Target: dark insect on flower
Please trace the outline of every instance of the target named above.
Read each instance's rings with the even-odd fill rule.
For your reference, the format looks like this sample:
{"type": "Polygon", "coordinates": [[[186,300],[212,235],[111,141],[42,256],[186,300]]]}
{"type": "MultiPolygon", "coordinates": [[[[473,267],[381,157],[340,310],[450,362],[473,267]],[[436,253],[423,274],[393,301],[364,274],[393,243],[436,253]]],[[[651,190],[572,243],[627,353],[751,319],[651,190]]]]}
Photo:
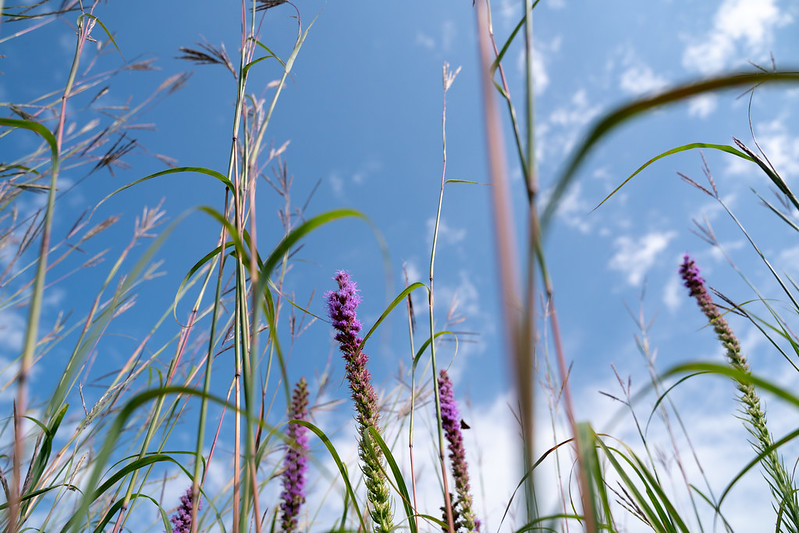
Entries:
{"type": "Polygon", "coordinates": [[[468,469],[461,429],[469,429],[468,425],[461,419],[454,395],[453,384],[446,371],[441,369],[438,381],[442,425],[448,444],[451,466],[457,497],[452,500],[453,519],[456,525],[456,530],[463,529],[469,532],[479,531],[480,523],[476,517],[472,507],[473,501],[470,489],[468,469]]]}

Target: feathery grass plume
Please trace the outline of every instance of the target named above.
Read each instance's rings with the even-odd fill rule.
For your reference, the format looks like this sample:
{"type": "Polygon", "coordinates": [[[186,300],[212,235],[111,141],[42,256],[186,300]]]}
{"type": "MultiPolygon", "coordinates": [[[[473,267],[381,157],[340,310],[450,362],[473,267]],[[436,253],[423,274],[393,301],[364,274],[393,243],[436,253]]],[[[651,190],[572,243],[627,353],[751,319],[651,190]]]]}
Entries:
{"type": "Polygon", "coordinates": [[[480,523],[476,518],[472,506],[473,501],[470,492],[468,466],[466,461],[461,428],[461,419],[454,396],[453,384],[446,371],[442,369],[439,374],[438,384],[440,400],[442,424],[448,444],[451,467],[457,493],[457,498],[453,504],[453,515],[456,531],[463,529],[469,532],[479,531],[480,523]]]}
{"type": "MultiPolygon", "coordinates": [[[[193,503],[192,496],[192,489],[190,486],[184,495],[180,499],[181,503],[175,513],[170,519],[170,520],[173,525],[173,529],[172,533],[190,533],[192,523],[191,519],[193,503]]],[[[201,506],[198,498],[197,509],[199,510],[201,506]]]]}
{"type": "MultiPolygon", "coordinates": [[[[304,485],[307,466],[308,443],[307,428],[295,423],[288,423],[287,428],[287,435],[289,442],[288,449],[284,460],[283,485],[283,490],[281,494],[282,531],[287,532],[297,531],[298,522],[297,517],[301,506],[305,501],[304,485]]],[[[289,412],[289,420],[307,420],[308,414],[308,390],[305,378],[301,378],[295,387],[289,412]]]]}
{"type": "Polygon", "coordinates": [[[375,524],[375,533],[388,533],[393,530],[393,520],[389,497],[390,493],[385,474],[382,453],[369,435],[369,428],[373,428],[379,433],[379,414],[377,406],[377,395],[371,383],[371,376],[366,366],[369,357],[360,350],[363,339],[357,336],[361,329],[361,324],[356,315],[356,308],[361,301],[356,284],[345,271],[339,271],[333,279],[338,283],[339,290],[326,292],[329,314],[334,328],[338,331],[334,339],[340,343],[340,349],[346,362],[346,373],[357,413],[359,444],[359,456],[372,509],[370,514],[375,524]]]}
{"type": "MultiPolygon", "coordinates": [[[[770,449],[773,444],[773,439],[767,427],[766,415],[761,405],[756,390],[751,384],[739,382],[737,386],[740,395],[739,400],[743,405],[743,413],[747,416],[744,420],[748,430],[754,438],[751,444],[758,454],[764,454],[761,461],[768,477],[768,482],[778,505],[778,512],[782,517],[782,526],[779,531],[799,531],[799,504],[793,482],[776,450],[770,449]]],[[[679,270],[685,286],[690,290],[690,296],[695,298],[700,308],[713,326],[718,337],[724,346],[729,364],[737,370],[749,375],[750,371],[746,358],[741,352],[740,345],[733,331],[706,289],[704,280],[700,275],[700,270],[687,253],[679,270]]]]}

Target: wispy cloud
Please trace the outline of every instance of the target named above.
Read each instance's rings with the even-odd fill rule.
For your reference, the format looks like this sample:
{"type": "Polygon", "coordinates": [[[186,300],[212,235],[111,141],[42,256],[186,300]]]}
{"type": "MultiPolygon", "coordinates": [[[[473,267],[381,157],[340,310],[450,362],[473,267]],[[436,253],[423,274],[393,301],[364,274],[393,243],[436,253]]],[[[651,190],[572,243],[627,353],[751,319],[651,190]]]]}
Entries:
{"type": "Polygon", "coordinates": [[[415,43],[420,46],[429,50],[434,50],[436,46],[436,43],[434,38],[426,34],[421,31],[417,31],[415,39],[415,43]]]}
{"type": "Polygon", "coordinates": [[[614,243],[615,253],[609,263],[609,268],[622,273],[625,277],[627,283],[632,286],[639,285],[648,271],[655,263],[658,257],[667,247],[670,241],[676,236],[676,232],[659,232],[655,231],[642,236],[637,239],[629,236],[622,236],[617,238],[614,243]]]}
{"type": "Polygon", "coordinates": [[[629,94],[638,95],[657,91],[665,87],[667,80],[662,76],[658,74],[648,65],[637,60],[627,66],[622,72],[620,76],[619,83],[621,90],[629,94]]]}
{"type": "Polygon", "coordinates": [[[685,49],[683,55],[683,64],[686,68],[708,74],[730,66],[731,61],[741,65],[745,59],[756,60],[768,50],[775,28],[792,22],[789,14],[780,11],[776,4],[776,0],[725,0],[719,7],[714,16],[712,28],[697,41],[691,42],[685,49]]]}
{"type": "MultiPolygon", "coordinates": [[[[454,228],[449,226],[443,217],[442,217],[439,223],[438,232],[439,241],[449,244],[457,244],[463,242],[467,235],[467,231],[464,227],[458,228],[454,228]]],[[[428,240],[432,245],[432,237],[435,226],[435,217],[431,217],[426,221],[428,240]]]]}
{"type": "Polygon", "coordinates": [[[690,100],[688,111],[689,115],[694,117],[705,118],[707,117],[716,110],[718,103],[718,99],[715,95],[711,95],[701,95],[690,100]]]}
{"type": "Polygon", "coordinates": [[[415,44],[430,51],[437,51],[446,53],[451,52],[456,41],[457,35],[457,26],[454,20],[449,19],[442,21],[440,31],[438,36],[433,36],[418,29],[415,38],[415,44]]]}

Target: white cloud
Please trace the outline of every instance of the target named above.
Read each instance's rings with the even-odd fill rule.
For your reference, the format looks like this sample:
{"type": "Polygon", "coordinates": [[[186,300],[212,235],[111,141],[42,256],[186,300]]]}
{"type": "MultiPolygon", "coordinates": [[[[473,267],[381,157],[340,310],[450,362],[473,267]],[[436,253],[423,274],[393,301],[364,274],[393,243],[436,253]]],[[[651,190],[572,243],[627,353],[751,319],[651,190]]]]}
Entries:
{"type": "MultiPolygon", "coordinates": [[[[547,62],[546,54],[553,51],[556,51],[560,43],[560,39],[555,39],[550,43],[544,44],[538,41],[534,42],[532,69],[533,69],[533,78],[534,88],[536,95],[540,95],[544,93],[549,84],[550,80],[546,66],[547,62]]],[[[525,52],[523,46],[519,51],[517,57],[517,68],[519,74],[523,80],[526,68],[525,52]]]]}
{"type": "Polygon", "coordinates": [[[588,222],[588,217],[593,206],[588,203],[582,193],[582,184],[578,182],[573,185],[562,198],[558,210],[558,217],[566,223],[567,225],[576,229],[583,234],[587,234],[593,226],[588,222]]]}
{"type": "Polygon", "coordinates": [[[634,286],[639,285],[648,271],[654,264],[659,254],[665,250],[671,240],[676,236],[676,232],[651,232],[637,239],[626,236],[618,237],[614,243],[616,251],[609,263],[609,268],[623,273],[628,284],[634,286]]]}
{"type": "Polygon", "coordinates": [[[658,75],[650,66],[637,62],[625,68],[620,77],[620,88],[624,91],[630,94],[638,95],[646,93],[655,92],[663,88],[666,84],[666,79],[662,76],[658,75]]]}
{"type": "Polygon", "coordinates": [[[583,126],[589,123],[599,112],[599,106],[593,106],[589,103],[587,90],[579,89],[571,98],[570,105],[558,108],[551,114],[549,119],[551,123],[561,126],[583,126]]]}
{"type": "Polygon", "coordinates": [[[776,27],[789,23],[792,18],[785,13],[781,13],[776,5],[776,0],[725,0],[719,7],[714,17],[713,26],[706,36],[688,45],[683,54],[683,65],[687,68],[706,74],[718,71],[729,66],[729,62],[747,59],[757,60],[757,56],[766,52],[776,27]]]}
{"type": "Polygon", "coordinates": [[[457,35],[457,28],[453,20],[446,20],[441,23],[440,40],[421,31],[418,29],[415,37],[415,44],[430,51],[451,52],[452,46],[456,41],[457,35]]]}
{"type": "Polygon", "coordinates": [[[10,351],[16,356],[22,351],[23,337],[27,326],[26,319],[18,313],[6,310],[0,311],[0,348],[10,351]]]}
{"type": "Polygon", "coordinates": [[[589,101],[587,89],[579,89],[572,96],[568,103],[557,108],[542,122],[536,126],[536,134],[539,150],[536,154],[543,162],[549,154],[553,154],[558,158],[572,150],[580,134],[586,125],[592,121],[600,112],[601,106],[593,104],[589,101]]]}
{"type": "Polygon", "coordinates": [[[443,51],[448,52],[452,50],[452,45],[455,41],[457,36],[457,30],[454,20],[445,20],[442,24],[442,45],[443,51]]]}
{"type": "Polygon", "coordinates": [[[339,175],[340,174],[333,172],[329,177],[329,182],[334,194],[337,198],[341,198],[343,194],[344,185],[343,180],[339,175]]]}
{"type": "Polygon", "coordinates": [[[418,30],[415,39],[415,43],[420,46],[429,50],[435,50],[435,40],[431,37],[418,30]]]}
{"type": "Polygon", "coordinates": [[[705,118],[711,114],[712,112],[716,110],[718,103],[718,99],[716,95],[708,94],[704,94],[691,99],[690,98],[688,111],[689,115],[701,118],[705,118]]]}
{"type": "Polygon", "coordinates": [[[785,127],[787,117],[783,117],[761,126],[756,129],[757,141],[770,161],[782,176],[799,174],[799,138],[790,134],[785,127]]]}
{"type": "MultiPolygon", "coordinates": [[[[465,228],[453,228],[447,225],[447,224],[443,217],[439,221],[438,234],[439,242],[444,242],[448,244],[457,244],[463,241],[466,237],[467,232],[465,228]]],[[[432,217],[427,220],[427,228],[428,240],[432,243],[432,237],[435,226],[435,218],[432,217]]]]}
{"type": "Polygon", "coordinates": [[[664,287],[663,292],[663,302],[669,311],[674,312],[681,306],[686,294],[678,277],[675,275],[669,277],[669,280],[664,287]]]}
{"type": "Polygon", "coordinates": [[[538,95],[543,94],[549,84],[549,79],[544,58],[541,50],[536,49],[534,52],[532,67],[533,67],[533,78],[535,86],[535,91],[538,95]]]}

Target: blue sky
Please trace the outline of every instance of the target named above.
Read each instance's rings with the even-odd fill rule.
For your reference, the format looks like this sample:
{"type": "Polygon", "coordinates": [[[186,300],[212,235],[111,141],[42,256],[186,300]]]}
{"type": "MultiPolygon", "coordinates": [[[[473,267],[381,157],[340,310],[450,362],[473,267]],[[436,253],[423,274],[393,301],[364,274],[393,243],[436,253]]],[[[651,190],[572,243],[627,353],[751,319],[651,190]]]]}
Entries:
{"type": "MultiPolygon", "coordinates": [[[[511,461],[496,449],[512,449],[517,432],[508,409],[508,373],[502,344],[479,84],[474,14],[471,2],[307,2],[298,3],[303,25],[315,21],[266,135],[276,148],[289,141],[283,156],[293,177],[292,200],[298,206],[315,190],[306,210],[311,214],[348,206],[364,212],[384,236],[390,252],[390,286],[375,235],[364,223],[345,222],[323,229],[302,249],[288,287],[317,314],[324,315],[323,292],[334,287],[330,278],[337,269],[348,269],[363,291],[362,320],[370,325],[401,286],[404,263],[413,281],[426,282],[433,220],[441,176],[442,63],[463,68],[447,96],[448,177],[483,184],[447,186],[436,269],[436,322],[443,325],[450,302],[457,302],[458,330],[470,332],[450,367],[472,431],[473,463],[484,464],[476,496],[478,510],[494,529],[518,476],[511,461]]],[[[612,426],[605,425],[620,408],[598,392],[620,393],[611,365],[638,390],[648,382],[646,363],[636,349],[637,325],[626,308],[655,319],[647,333],[660,370],[687,359],[721,359],[721,352],[675,273],[684,252],[694,254],[709,283],[739,302],[754,296],[719,253],[693,234],[691,218],[708,217],[726,251],[767,297],[781,296],[744,238],[715,201],[680,180],[677,171],[703,181],[699,151],[692,151],[654,163],[597,211],[590,210],[646,160],[673,147],[694,142],[732,144],[733,135],[753,147],[747,112],[749,97],[730,91],[649,113],[614,132],[592,153],[566,197],[546,242],[579,418],[633,443],[635,436],[629,417],[612,426]]],[[[535,11],[537,155],[543,195],[548,193],[567,156],[591,123],[617,104],[677,83],[727,70],[753,70],[748,60],[768,68],[796,65],[798,6],[784,0],[659,1],[606,3],[542,0],[535,11]]],[[[120,73],[100,102],[106,106],[137,105],[169,77],[188,70],[194,73],[182,89],[149,105],[135,122],[145,126],[126,133],[140,145],[122,160],[131,166],[85,176],[86,168],[64,171],[62,183],[81,182],[58,206],[56,231],[63,237],[79,214],[122,185],[165,167],[153,153],[174,158],[178,164],[226,169],[235,87],[234,78],[220,66],[198,66],[176,59],[181,46],[224,43],[235,63],[239,37],[239,7],[201,0],[191,3],[143,1],[100,4],[95,13],[114,34],[126,62],[154,59],[157,70],[120,73]]],[[[675,397],[716,491],[750,458],[745,434],[734,414],[733,385],[710,378],[685,385],[675,397]]],[[[195,211],[178,226],[160,255],[164,275],[142,286],[135,305],[111,333],[119,339],[105,344],[110,368],[124,360],[170,302],[180,280],[191,265],[215,245],[216,225],[195,211]]],[[[2,44],[0,102],[23,102],[63,86],[74,47],[72,16],[2,44]]],[[[750,188],[771,199],[767,179],[753,166],[708,151],[705,155],[722,196],[780,271],[796,275],[799,252],[787,227],[761,206],[750,188]]],[[[200,204],[222,208],[222,191],[210,181],[184,175],[138,186],[103,204],[92,220],[120,214],[120,222],[92,246],[118,254],[128,241],[135,216],[161,202],[171,221],[200,204]]],[[[799,170],[799,139],[796,128],[798,89],[761,87],[751,102],[751,119],[758,143],[791,186],[799,170]]],[[[317,322],[293,349],[288,376],[317,378],[332,360],[333,386],[325,400],[347,397],[327,326],[317,322]]],[[[382,391],[395,389],[400,364],[408,365],[406,322],[399,314],[371,346],[372,371],[382,391]]],[[[725,505],[734,524],[746,532],[772,515],[765,482],[753,471],[725,505]],[[755,500],[757,512],[742,513],[735,503],[755,500]]],[[[81,271],[54,290],[44,320],[52,324],[60,309],[85,314],[110,261],[96,271],[81,271]]],[[[795,373],[747,323],[734,321],[754,371],[795,383],[795,373]]],[[[284,5],[267,13],[260,38],[283,57],[289,52],[297,29],[292,8],[284,5]]],[[[267,184],[260,182],[259,247],[269,250],[282,234],[275,212],[283,205],[267,184]]],[[[22,310],[4,309],[0,318],[9,333],[0,344],[0,354],[9,361],[19,352],[22,310]]],[[[521,16],[518,2],[493,1],[495,33],[503,41],[521,16]]],[[[521,109],[523,63],[519,46],[512,46],[505,63],[516,104],[521,109]]],[[[21,134],[0,141],[0,159],[14,160],[34,141],[21,134]]],[[[254,73],[249,89],[258,96],[270,95],[266,84],[280,75],[274,63],[254,73]]],[[[507,150],[516,215],[523,213],[524,197],[520,171],[507,150]]],[[[775,435],[792,428],[775,400],[768,402],[775,435]]],[[[94,69],[120,68],[124,60],[107,46],[94,69]]],[[[670,445],[661,427],[651,434],[669,454],[670,445]]],[[[2,23],[0,37],[23,28],[25,23],[2,23]]],[[[543,391],[539,403],[542,427],[549,427],[543,391]]],[[[330,425],[341,425],[349,415],[345,410],[330,425]]],[[[453,353],[445,346],[441,357],[448,365],[453,353]]],[[[21,204],[30,212],[38,200],[33,198],[21,204]]],[[[46,391],[49,375],[36,376],[46,391]]],[[[178,331],[164,327],[163,340],[178,331]]]]}

